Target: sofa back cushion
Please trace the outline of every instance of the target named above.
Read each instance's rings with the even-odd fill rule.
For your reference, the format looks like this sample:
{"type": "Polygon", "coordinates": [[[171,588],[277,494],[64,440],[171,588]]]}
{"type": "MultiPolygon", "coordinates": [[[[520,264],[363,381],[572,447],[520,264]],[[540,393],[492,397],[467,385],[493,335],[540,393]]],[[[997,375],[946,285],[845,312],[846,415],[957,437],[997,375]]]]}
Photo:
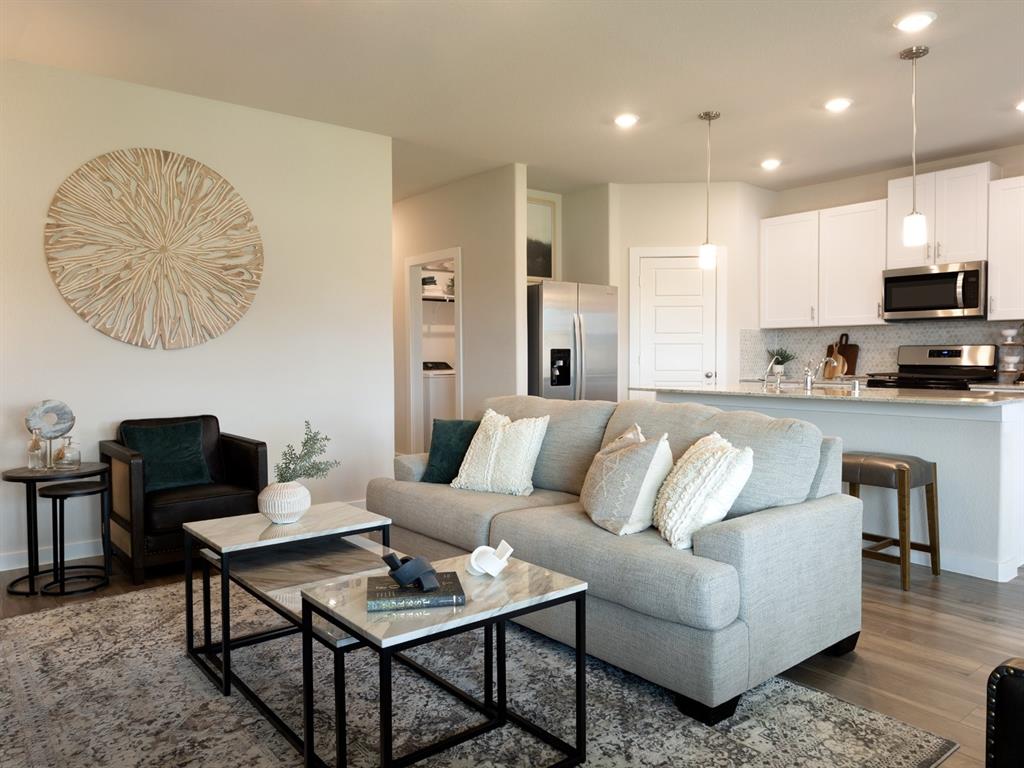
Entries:
{"type": "MultiPolygon", "coordinates": [[[[579,495],[588,470],[595,455],[601,448],[607,424],[616,407],[615,403],[600,401],[566,401],[529,396],[503,396],[486,399],[485,406],[514,420],[550,415],[548,427],[533,473],[534,487],[579,495]]],[[[612,438],[622,433],[631,424],[625,424],[612,438]]]]}
{"type": "Polygon", "coordinates": [[[626,401],[618,405],[606,428],[604,443],[613,440],[634,422],[647,434],[667,433],[674,458],[678,458],[699,439],[715,431],[737,448],[750,447],[753,453],[753,468],[749,479],[730,510],[729,518],[767,508],[799,503],[807,499],[817,472],[821,457],[822,433],[814,424],[794,419],[778,419],[754,412],[740,411],[725,411],[709,406],[692,403],[660,403],[648,401],[626,401]]]}

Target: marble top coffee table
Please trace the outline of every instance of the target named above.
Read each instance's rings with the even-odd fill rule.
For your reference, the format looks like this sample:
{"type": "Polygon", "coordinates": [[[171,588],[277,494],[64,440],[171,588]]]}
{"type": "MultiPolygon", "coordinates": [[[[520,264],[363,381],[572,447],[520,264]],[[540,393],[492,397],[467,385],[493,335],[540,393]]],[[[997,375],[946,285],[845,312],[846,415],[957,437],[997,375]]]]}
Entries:
{"type": "MultiPolygon", "coordinates": [[[[586,721],[585,640],[586,582],[513,558],[499,577],[473,576],[466,571],[467,555],[433,562],[436,571],[456,571],[466,594],[466,606],[387,612],[366,611],[366,578],[387,573],[386,567],[302,587],[304,741],[306,766],[319,765],[313,737],[313,666],[312,643],[325,621],[375,652],[379,660],[380,750],[382,767],[407,766],[506,724],[516,725],[565,755],[554,766],[576,766],[585,761],[586,721]],[[569,602],[575,606],[575,743],[569,743],[508,708],[506,690],[506,622],[519,616],[569,602]],[[481,723],[402,756],[393,755],[392,666],[394,660],[414,670],[485,716],[481,723]],[[403,650],[483,627],[484,631],[484,701],[479,700],[410,659],[403,650]]],[[[345,712],[337,712],[337,765],[346,764],[345,712]]],[[[336,653],[341,666],[335,670],[335,701],[345,702],[344,656],[336,653]]]]}
{"type": "MultiPolygon", "coordinates": [[[[184,524],[186,589],[186,652],[226,696],[236,686],[300,752],[303,748],[301,738],[231,670],[231,650],[301,632],[301,589],[380,566],[382,553],[388,551],[390,519],[347,504],[337,502],[314,505],[297,523],[277,525],[258,513],[184,524]],[[232,638],[230,586],[233,582],[287,621],[283,626],[232,638]],[[202,641],[196,644],[193,587],[193,549],[198,544],[202,570],[202,641]],[[214,642],[211,629],[211,567],[220,571],[221,632],[219,642],[214,642]],[[376,543],[362,535],[379,530],[382,544],[376,543]]],[[[328,622],[318,622],[313,630],[318,640],[339,655],[361,643],[328,622]]]]}

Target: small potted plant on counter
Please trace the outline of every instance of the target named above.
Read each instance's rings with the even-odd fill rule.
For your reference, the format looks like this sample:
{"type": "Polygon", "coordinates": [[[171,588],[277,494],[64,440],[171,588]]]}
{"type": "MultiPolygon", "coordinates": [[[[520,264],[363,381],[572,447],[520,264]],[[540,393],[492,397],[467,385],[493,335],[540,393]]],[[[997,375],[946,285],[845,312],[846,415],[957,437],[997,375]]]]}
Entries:
{"type": "Polygon", "coordinates": [[[257,502],[259,511],[274,524],[287,524],[298,521],[312,505],[309,490],[297,481],[302,478],[315,479],[326,477],[330,470],[340,465],[340,461],[317,459],[325,453],[330,437],[312,429],[311,424],[307,419],[304,424],[304,435],[299,451],[290,443],[283,450],[280,462],[275,465],[276,482],[269,485],[260,492],[257,502]]]}
{"type": "Polygon", "coordinates": [[[785,365],[792,360],[797,359],[795,355],[786,349],[780,348],[767,350],[767,354],[770,360],[775,358],[775,362],[772,366],[772,373],[780,377],[784,375],[785,371],[785,365]]]}

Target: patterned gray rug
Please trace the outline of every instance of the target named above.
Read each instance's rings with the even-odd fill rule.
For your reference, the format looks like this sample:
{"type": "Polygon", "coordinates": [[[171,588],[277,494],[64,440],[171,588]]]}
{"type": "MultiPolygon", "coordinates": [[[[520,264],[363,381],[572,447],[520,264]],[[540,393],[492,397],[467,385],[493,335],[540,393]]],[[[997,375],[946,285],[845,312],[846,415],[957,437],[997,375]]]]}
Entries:
{"type": "MultiPolygon", "coordinates": [[[[183,595],[180,587],[166,586],[0,621],[0,764],[6,768],[59,768],[208,766],[257,768],[301,765],[298,755],[241,695],[221,696],[183,653],[183,595]]],[[[735,716],[711,729],[679,715],[666,691],[592,658],[588,666],[589,766],[760,768],[887,766],[921,768],[937,765],[956,748],[955,743],[782,679],[772,679],[745,696],[735,716]]],[[[509,706],[569,739],[573,726],[571,650],[527,630],[513,627],[509,633],[509,706]]],[[[395,732],[397,754],[475,720],[477,715],[400,665],[395,671],[395,732]]],[[[236,669],[297,730],[301,722],[300,638],[293,636],[235,652],[236,669]]],[[[509,725],[422,764],[477,768],[542,766],[556,758],[547,747],[509,725]]],[[[350,766],[377,766],[376,656],[364,649],[348,655],[350,766]]],[[[481,637],[473,633],[433,644],[412,655],[479,696],[482,664],[481,637]]],[[[318,752],[333,756],[331,676],[328,653],[321,647],[318,658],[318,752]]],[[[240,591],[233,599],[240,631],[278,624],[278,620],[240,591]]]]}

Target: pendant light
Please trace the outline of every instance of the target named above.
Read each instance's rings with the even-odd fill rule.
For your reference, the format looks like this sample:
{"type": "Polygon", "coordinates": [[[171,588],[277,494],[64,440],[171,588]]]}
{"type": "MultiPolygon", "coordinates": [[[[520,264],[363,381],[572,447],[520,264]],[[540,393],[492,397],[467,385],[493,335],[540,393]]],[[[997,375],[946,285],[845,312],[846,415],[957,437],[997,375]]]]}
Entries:
{"type": "Polygon", "coordinates": [[[903,219],[902,234],[902,242],[905,247],[916,247],[926,245],[928,237],[927,221],[925,215],[919,212],[916,207],[916,194],[917,190],[916,175],[916,150],[917,128],[916,99],[916,74],[917,60],[928,54],[930,49],[926,46],[914,46],[901,51],[899,55],[902,60],[910,60],[912,65],[912,96],[911,101],[913,126],[912,131],[912,211],[903,219]]]}
{"type": "Polygon", "coordinates": [[[710,242],[709,232],[710,226],[710,195],[711,173],[711,123],[722,115],[717,111],[705,111],[698,115],[699,119],[706,121],[708,126],[706,150],[706,227],[705,240],[699,249],[698,265],[702,269],[709,270],[716,268],[717,256],[717,246],[710,242]]]}

